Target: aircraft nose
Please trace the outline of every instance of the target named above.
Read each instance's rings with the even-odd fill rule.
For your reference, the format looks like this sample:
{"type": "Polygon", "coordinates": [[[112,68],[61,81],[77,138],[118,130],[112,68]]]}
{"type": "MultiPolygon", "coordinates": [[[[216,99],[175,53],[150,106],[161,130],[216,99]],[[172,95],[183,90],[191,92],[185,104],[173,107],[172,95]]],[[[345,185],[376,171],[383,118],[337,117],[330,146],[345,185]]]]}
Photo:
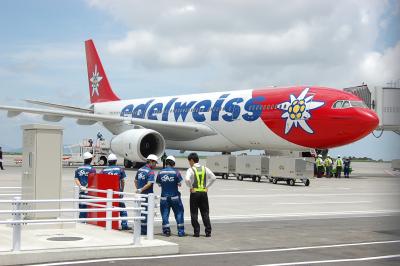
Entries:
{"type": "Polygon", "coordinates": [[[360,109],[357,116],[357,120],[359,120],[360,129],[366,131],[364,132],[368,132],[368,134],[377,128],[379,124],[379,119],[376,113],[373,111],[369,109],[360,109]]]}

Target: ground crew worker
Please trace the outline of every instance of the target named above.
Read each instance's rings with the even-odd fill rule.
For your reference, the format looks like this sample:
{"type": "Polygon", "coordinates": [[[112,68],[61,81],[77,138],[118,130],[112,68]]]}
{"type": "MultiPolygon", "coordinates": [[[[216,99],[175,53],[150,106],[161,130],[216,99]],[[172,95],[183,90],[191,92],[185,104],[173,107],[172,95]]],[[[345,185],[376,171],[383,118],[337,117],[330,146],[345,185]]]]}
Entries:
{"type": "Polygon", "coordinates": [[[0,168],[1,170],[5,170],[3,166],[3,156],[2,147],[0,147],[0,168]]]}
{"type": "MultiPolygon", "coordinates": [[[[157,155],[151,154],[147,157],[147,163],[137,171],[135,178],[136,193],[145,194],[153,193],[153,187],[155,180],[155,173],[153,169],[156,167],[158,159],[157,155]]],[[[147,214],[142,213],[142,216],[146,218],[141,221],[141,235],[147,235],[147,214]]],[[[144,206],[146,212],[148,210],[147,206],[144,206]]],[[[145,196],[146,203],[148,202],[148,198],[145,196]]]]}
{"type": "Polygon", "coordinates": [[[177,188],[181,186],[182,178],[180,172],[176,169],[174,169],[175,163],[175,156],[169,156],[165,159],[166,167],[161,170],[158,174],[155,182],[161,186],[160,210],[162,217],[162,230],[164,235],[169,237],[171,233],[169,222],[169,218],[170,210],[172,207],[177,225],[178,232],[178,236],[181,237],[185,236],[184,227],[184,210],[183,205],[181,199],[181,194],[177,188]]]}
{"type": "MultiPolygon", "coordinates": [[[[75,183],[80,189],[80,194],[79,198],[82,199],[88,199],[84,196],[86,196],[88,192],[86,188],[88,187],[88,178],[89,174],[96,174],[96,170],[95,169],[91,164],[93,156],[90,152],[85,152],[83,155],[84,165],[79,167],[75,170],[75,174],[74,179],[75,179],[75,183]]],[[[80,212],[79,217],[80,218],[87,218],[87,212],[80,212]]],[[[81,203],[79,203],[79,209],[86,209],[88,205],[81,203]]]]}
{"type": "Polygon", "coordinates": [[[331,177],[332,170],[332,166],[333,162],[329,154],[328,153],[327,157],[324,162],[325,167],[326,177],[329,178],[331,177]]]}
{"type": "Polygon", "coordinates": [[[190,189],[190,201],[191,223],[193,227],[194,231],[193,237],[199,237],[200,231],[200,225],[198,221],[198,211],[200,208],[200,211],[205,228],[206,237],[211,237],[211,224],[209,216],[209,206],[207,193],[209,187],[213,184],[216,179],[215,175],[211,170],[206,167],[199,165],[199,158],[197,153],[192,153],[188,155],[188,160],[190,167],[186,172],[185,181],[187,185],[190,189]]]}
{"type": "MultiPolygon", "coordinates": [[[[111,175],[117,175],[119,178],[119,191],[122,192],[124,191],[126,175],[124,169],[119,166],[116,165],[117,161],[117,159],[116,155],[111,153],[107,158],[108,164],[109,166],[105,168],[101,171],[101,173],[111,175]]],[[[122,220],[121,223],[121,230],[131,230],[132,228],[128,226],[127,220],[122,220]]],[[[125,211],[120,211],[120,217],[127,217],[127,212],[125,211]]],[[[119,207],[122,208],[126,208],[126,206],[124,202],[119,202],[119,207]]],[[[121,193],[120,198],[123,198],[123,195],[121,193]]]]}
{"type": "Polygon", "coordinates": [[[166,167],[166,163],[167,153],[166,155],[165,151],[161,157],[161,160],[163,164],[163,167],[161,168],[165,168],[166,167]]]}
{"type": "Polygon", "coordinates": [[[344,177],[347,178],[349,178],[350,170],[350,165],[351,163],[350,158],[345,158],[344,162],[343,163],[344,167],[343,169],[344,173],[344,177]]]}
{"type": "Polygon", "coordinates": [[[322,157],[322,156],[323,155],[319,154],[316,160],[317,172],[317,178],[321,178],[323,174],[324,170],[324,163],[322,157]]]}
{"type": "Polygon", "coordinates": [[[338,157],[336,160],[336,176],[337,178],[341,178],[341,174],[343,167],[343,162],[339,154],[338,157]]]}

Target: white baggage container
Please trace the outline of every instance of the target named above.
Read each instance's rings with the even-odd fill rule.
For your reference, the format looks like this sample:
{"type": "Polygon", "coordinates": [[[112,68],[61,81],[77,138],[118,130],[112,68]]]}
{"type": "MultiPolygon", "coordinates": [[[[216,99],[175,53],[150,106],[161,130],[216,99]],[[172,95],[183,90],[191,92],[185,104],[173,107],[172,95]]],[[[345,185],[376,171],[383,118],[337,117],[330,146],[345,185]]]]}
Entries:
{"type": "Polygon", "coordinates": [[[273,182],[275,184],[279,181],[285,181],[289,185],[295,185],[296,181],[301,180],[307,187],[310,183],[309,178],[313,176],[314,168],[314,164],[313,159],[307,158],[302,158],[280,157],[270,157],[270,182],[273,182]]]}
{"type": "Polygon", "coordinates": [[[215,156],[211,156],[207,158],[207,163],[206,165],[215,175],[222,176],[222,179],[228,179],[230,174],[235,174],[236,166],[236,157],[232,155],[219,155],[215,156]]]}
{"type": "Polygon", "coordinates": [[[269,157],[265,156],[255,155],[241,155],[236,157],[236,175],[238,180],[242,180],[245,178],[252,178],[252,180],[260,182],[262,176],[269,176],[269,157]]]}
{"type": "Polygon", "coordinates": [[[393,159],[391,165],[393,170],[400,170],[400,159],[393,159]]]}

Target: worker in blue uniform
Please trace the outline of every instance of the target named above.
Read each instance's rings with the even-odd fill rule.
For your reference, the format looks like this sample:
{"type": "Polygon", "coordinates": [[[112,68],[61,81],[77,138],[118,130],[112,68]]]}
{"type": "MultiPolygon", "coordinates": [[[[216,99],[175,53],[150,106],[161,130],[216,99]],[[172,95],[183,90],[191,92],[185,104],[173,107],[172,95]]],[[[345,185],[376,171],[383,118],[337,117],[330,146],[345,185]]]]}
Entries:
{"type": "Polygon", "coordinates": [[[175,164],[175,156],[168,156],[165,160],[166,167],[161,170],[158,174],[156,179],[156,183],[161,186],[160,210],[162,217],[162,230],[164,235],[169,237],[171,233],[169,222],[169,216],[171,207],[172,208],[175,218],[177,225],[178,232],[178,236],[181,237],[185,236],[184,227],[184,210],[183,205],[181,199],[181,194],[177,188],[181,186],[183,179],[179,171],[174,168],[175,164]]]}
{"type": "MultiPolygon", "coordinates": [[[[101,171],[101,173],[111,175],[115,175],[119,176],[119,191],[122,192],[124,191],[126,175],[124,169],[119,166],[116,165],[117,161],[117,158],[115,154],[110,154],[107,159],[109,166],[105,168],[101,171]]],[[[132,228],[128,226],[127,220],[122,220],[121,223],[121,230],[131,230],[132,228]]],[[[125,211],[120,211],[120,217],[127,217],[127,212],[125,211]]],[[[120,203],[119,201],[119,207],[122,208],[126,208],[126,207],[125,203],[121,201],[120,203]]],[[[121,193],[120,198],[123,198],[123,195],[121,193]]]]}
{"type": "MultiPolygon", "coordinates": [[[[86,199],[85,195],[86,196],[88,192],[87,190],[88,184],[88,178],[89,174],[96,174],[96,170],[95,169],[91,164],[93,156],[90,152],[85,152],[83,155],[84,165],[79,167],[75,170],[75,177],[74,177],[76,186],[79,186],[80,191],[79,195],[80,194],[79,198],[82,199],[86,199]]],[[[87,218],[87,212],[80,212],[79,217],[80,218],[87,218]]],[[[82,203],[79,204],[79,209],[87,209],[87,205],[82,203]]]]}
{"type": "MultiPolygon", "coordinates": [[[[157,166],[158,158],[155,154],[150,154],[147,158],[147,163],[137,171],[135,178],[136,193],[143,194],[148,194],[153,193],[153,187],[155,180],[155,173],[153,169],[157,166]]],[[[141,220],[141,235],[147,235],[147,214],[142,213],[141,215],[146,219],[141,220]]],[[[145,203],[148,203],[148,199],[149,198],[145,197],[145,203]]],[[[144,206],[146,212],[148,210],[147,206],[144,206]]]]}

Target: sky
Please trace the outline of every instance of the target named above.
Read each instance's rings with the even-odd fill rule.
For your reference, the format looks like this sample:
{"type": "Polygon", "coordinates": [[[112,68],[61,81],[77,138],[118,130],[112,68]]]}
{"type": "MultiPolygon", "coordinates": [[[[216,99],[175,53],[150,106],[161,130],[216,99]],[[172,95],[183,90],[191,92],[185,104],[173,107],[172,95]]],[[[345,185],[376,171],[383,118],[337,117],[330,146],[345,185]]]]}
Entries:
{"type": "MultiPolygon", "coordinates": [[[[84,48],[84,40],[93,39],[113,89],[122,99],[187,94],[203,92],[260,88],[268,86],[317,85],[340,88],[361,85],[364,81],[372,91],[375,86],[385,86],[390,82],[400,83],[400,0],[350,0],[322,1],[318,0],[248,1],[223,0],[217,1],[134,1],[114,0],[62,1],[40,0],[34,1],[2,0],[0,11],[0,81],[0,105],[28,106],[23,99],[34,99],[84,107],[90,105],[84,48]]],[[[355,143],[331,150],[331,155],[362,156],[387,160],[400,157],[400,136],[392,132],[384,132],[380,139],[371,135],[355,143]]],[[[1,111],[0,116],[0,145],[5,150],[21,147],[22,133],[19,127],[23,124],[44,122],[39,116],[26,114],[10,119],[1,111]]],[[[65,119],[60,123],[64,128],[64,144],[78,143],[82,138],[94,137],[99,130],[107,137],[112,137],[101,125],[78,126],[73,119],[65,119]]]]}

